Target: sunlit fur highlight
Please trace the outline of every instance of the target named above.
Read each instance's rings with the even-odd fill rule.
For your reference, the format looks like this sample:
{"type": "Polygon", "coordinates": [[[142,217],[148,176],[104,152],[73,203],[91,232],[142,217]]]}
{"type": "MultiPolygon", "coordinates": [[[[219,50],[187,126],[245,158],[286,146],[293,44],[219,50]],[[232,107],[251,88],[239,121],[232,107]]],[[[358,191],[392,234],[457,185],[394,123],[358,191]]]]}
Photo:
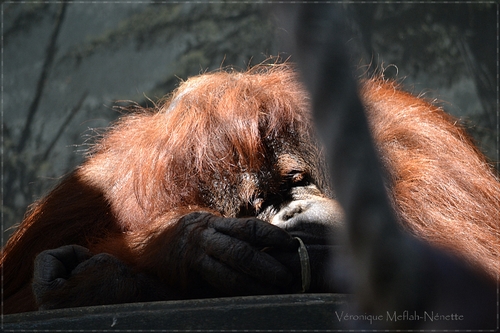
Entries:
{"type": "Polygon", "coordinates": [[[183,83],[158,110],[141,112],[122,118],[93,149],[92,156],[85,168],[85,177],[107,195],[115,213],[125,229],[137,228],[138,223],[145,223],[177,207],[191,205],[209,204],[222,215],[229,216],[238,215],[237,208],[253,200],[254,188],[242,193],[239,184],[245,181],[242,175],[250,176],[260,172],[271,171],[277,161],[270,161],[269,150],[279,154],[280,146],[294,144],[314,162],[316,149],[311,144],[311,122],[307,99],[293,73],[277,65],[263,68],[256,68],[245,73],[220,71],[192,78],[183,83]],[[224,187],[225,198],[209,198],[214,186],[224,187]]]}
{"type": "Polygon", "coordinates": [[[440,247],[457,253],[471,264],[481,267],[493,277],[498,278],[500,258],[500,186],[493,169],[473,143],[463,128],[457,125],[458,121],[440,108],[410,94],[400,90],[396,83],[376,79],[363,82],[362,94],[374,138],[390,176],[390,191],[398,216],[405,227],[418,236],[440,247]]]}
{"type": "MultiPolygon", "coordinates": [[[[4,271],[4,297],[8,311],[28,310],[33,300],[30,288],[34,257],[43,250],[69,244],[81,244],[95,253],[104,252],[113,254],[129,264],[143,266],[154,265],[159,260],[152,254],[144,253],[150,240],[173,225],[184,214],[200,209],[224,216],[257,215],[261,196],[279,192],[281,175],[285,174],[298,164],[302,170],[308,172],[320,186],[324,185],[317,146],[311,135],[311,117],[307,97],[292,70],[283,65],[262,65],[244,73],[228,70],[206,74],[187,80],[163,102],[151,109],[136,107],[110,127],[89,152],[86,161],[67,177],[49,194],[31,206],[24,220],[7,244],[2,253],[1,264],[4,271]],[[286,163],[282,163],[283,155],[295,156],[286,163]]],[[[163,275],[168,274],[168,268],[158,267],[163,275]]],[[[165,280],[174,280],[180,277],[170,276],[165,280]]]]}
{"type": "MultiPolygon", "coordinates": [[[[4,248],[0,262],[3,273],[4,310],[8,312],[35,310],[31,286],[34,256],[43,250],[70,244],[81,244],[95,253],[106,251],[126,262],[166,276],[164,281],[173,281],[180,276],[168,276],[169,268],[159,264],[157,252],[144,253],[148,248],[161,247],[168,239],[156,238],[156,243],[150,241],[176,223],[182,215],[201,208],[223,216],[238,216],[258,209],[259,194],[279,191],[275,180],[298,165],[313,175],[317,182],[322,183],[319,152],[311,133],[311,123],[308,98],[292,69],[286,65],[260,66],[245,73],[223,71],[201,75],[187,80],[165,101],[151,109],[137,108],[116,122],[89,153],[85,162],[69,175],[49,194],[31,206],[24,220],[4,248]]],[[[393,83],[375,79],[362,83],[362,94],[374,137],[390,180],[388,184],[396,211],[402,223],[408,230],[436,245],[452,251],[496,279],[499,271],[499,247],[500,186],[490,167],[468,138],[464,131],[455,125],[455,120],[433,105],[402,91],[393,83]]]]}

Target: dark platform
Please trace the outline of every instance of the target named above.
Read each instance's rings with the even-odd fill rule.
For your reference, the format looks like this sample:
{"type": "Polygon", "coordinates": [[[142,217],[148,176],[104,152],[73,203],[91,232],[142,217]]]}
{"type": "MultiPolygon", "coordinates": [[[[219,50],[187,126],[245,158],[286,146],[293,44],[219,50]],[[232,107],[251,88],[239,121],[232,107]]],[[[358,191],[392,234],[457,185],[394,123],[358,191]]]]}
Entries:
{"type": "Polygon", "coordinates": [[[348,302],[349,296],[341,294],[301,294],[297,295],[283,295],[257,296],[158,302],[101,306],[34,312],[3,316],[3,331],[10,331],[69,331],[92,331],[159,330],[163,331],[176,330],[180,331],[189,330],[250,330],[282,330],[286,332],[297,330],[330,330],[339,329],[339,322],[335,315],[335,310],[340,311],[341,306],[348,302]]]}

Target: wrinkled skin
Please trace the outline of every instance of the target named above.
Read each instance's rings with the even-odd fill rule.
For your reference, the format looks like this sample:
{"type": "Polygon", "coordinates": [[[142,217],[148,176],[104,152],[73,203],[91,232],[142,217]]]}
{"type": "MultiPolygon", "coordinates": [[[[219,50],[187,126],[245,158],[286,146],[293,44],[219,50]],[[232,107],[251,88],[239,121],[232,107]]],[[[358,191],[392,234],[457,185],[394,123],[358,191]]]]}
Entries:
{"type": "Polygon", "coordinates": [[[92,255],[88,249],[74,244],[42,252],[36,257],[33,289],[39,309],[49,309],[79,306],[186,298],[186,289],[189,298],[286,293],[295,293],[301,290],[301,267],[298,253],[299,241],[294,237],[300,237],[306,245],[310,259],[312,280],[309,292],[332,292],[338,289],[328,272],[336,246],[329,244],[332,234],[337,232],[342,223],[342,214],[336,202],[321,195],[314,186],[304,187],[298,186],[292,189],[292,201],[275,206],[260,214],[262,218],[270,218],[270,223],[255,217],[241,218],[225,218],[206,212],[195,212],[185,215],[177,222],[174,232],[169,231],[171,242],[165,242],[158,251],[163,251],[166,266],[176,271],[181,281],[179,288],[169,287],[153,274],[141,273],[110,254],[102,253],[92,255]],[[78,297],[83,293],[92,297],[78,297]]]}

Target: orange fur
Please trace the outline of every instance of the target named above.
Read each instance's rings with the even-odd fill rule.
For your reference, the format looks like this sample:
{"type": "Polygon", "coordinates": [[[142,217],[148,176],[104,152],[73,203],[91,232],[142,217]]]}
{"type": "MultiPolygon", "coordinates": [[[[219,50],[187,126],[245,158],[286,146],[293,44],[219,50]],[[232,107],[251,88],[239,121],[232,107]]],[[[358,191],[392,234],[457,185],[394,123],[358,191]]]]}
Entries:
{"type": "MultiPolygon", "coordinates": [[[[169,275],[155,249],[169,239],[154,237],[160,234],[169,236],[168,229],[184,214],[200,207],[223,216],[238,216],[246,214],[254,205],[260,191],[274,191],[272,182],[260,184],[261,188],[249,181],[261,173],[273,174],[277,164],[282,170],[291,169],[296,161],[275,155],[284,147],[295,150],[316,180],[322,182],[322,172],[315,142],[311,137],[311,121],[307,96],[292,70],[285,65],[254,68],[247,73],[223,72],[202,75],[185,81],[164,104],[152,110],[140,110],[125,116],[110,128],[89,154],[88,159],[50,193],[32,206],[20,226],[3,250],[0,263],[4,273],[4,308],[6,313],[35,310],[30,287],[35,256],[43,250],[69,244],[78,244],[90,248],[94,253],[107,252],[138,268],[158,275],[169,284],[182,277],[169,275]]],[[[500,195],[500,185],[483,157],[472,144],[463,130],[454,125],[454,120],[438,108],[409,94],[400,91],[392,84],[377,80],[367,80],[363,85],[362,93],[375,139],[391,180],[390,188],[396,210],[404,226],[420,237],[457,253],[493,276],[498,274],[500,195]]]]}
{"type": "Polygon", "coordinates": [[[439,247],[455,252],[470,263],[479,266],[493,277],[497,277],[499,272],[500,238],[499,218],[500,214],[500,185],[484,156],[480,153],[464,130],[456,125],[457,121],[441,109],[408,93],[400,91],[394,83],[373,80],[365,83],[362,90],[362,98],[365,104],[374,137],[386,168],[389,172],[391,181],[390,191],[398,216],[405,227],[413,233],[439,247]]]}

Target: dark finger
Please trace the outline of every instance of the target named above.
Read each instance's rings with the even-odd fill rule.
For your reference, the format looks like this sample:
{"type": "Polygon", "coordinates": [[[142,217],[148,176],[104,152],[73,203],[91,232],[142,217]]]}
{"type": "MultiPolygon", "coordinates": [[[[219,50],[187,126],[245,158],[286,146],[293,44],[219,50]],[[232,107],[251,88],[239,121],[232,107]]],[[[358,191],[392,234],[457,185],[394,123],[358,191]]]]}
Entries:
{"type": "Polygon", "coordinates": [[[278,261],[266,253],[258,250],[247,243],[218,232],[214,229],[210,228],[202,232],[201,245],[207,254],[235,269],[240,272],[253,277],[265,283],[276,285],[289,285],[292,281],[292,276],[289,270],[278,261]]]}
{"type": "Polygon", "coordinates": [[[254,218],[217,218],[210,220],[210,225],[218,231],[227,235],[244,241],[256,247],[268,247],[291,248],[298,248],[298,242],[283,229],[261,220],[254,218]]]}
{"type": "Polygon", "coordinates": [[[75,267],[80,263],[88,259],[92,256],[91,252],[87,248],[77,245],[68,245],[57,248],[45,251],[46,253],[63,263],[66,267],[70,267],[71,270],[75,267]]]}
{"type": "Polygon", "coordinates": [[[59,278],[68,278],[72,270],[81,262],[91,257],[91,254],[89,250],[83,247],[76,245],[67,245],[59,248],[47,250],[40,253],[35,260],[35,269],[34,267],[35,278],[40,280],[49,281],[59,278]]]}

